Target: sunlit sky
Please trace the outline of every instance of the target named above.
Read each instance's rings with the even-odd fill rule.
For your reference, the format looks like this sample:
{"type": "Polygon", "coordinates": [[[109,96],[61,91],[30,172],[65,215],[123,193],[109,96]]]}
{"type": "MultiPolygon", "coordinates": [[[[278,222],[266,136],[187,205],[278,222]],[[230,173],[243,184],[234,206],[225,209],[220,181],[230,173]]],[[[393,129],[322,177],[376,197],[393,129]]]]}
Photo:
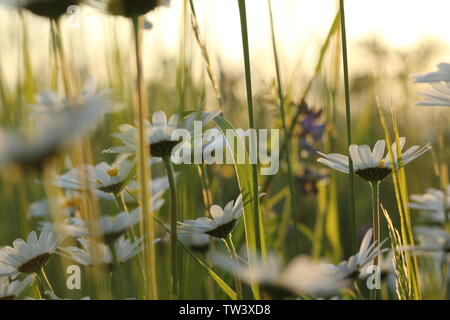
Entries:
{"type": "MultiPolygon", "coordinates": [[[[389,44],[396,47],[409,47],[426,38],[439,39],[447,48],[450,41],[448,15],[450,11],[450,0],[346,0],[346,9],[347,31],[350,45],[350,56],[352,56],[352,45],[363,39],[376,35],[380,36],[389,44]]],[[[295,65],[313,65],[308,61],[316,56],[336,12],[336,0],[272,0],[277,34],[283,67],[287,74],[295,65]]],[[[231,68],[241,68],[242,58],[240,28],[237,1],[233,0],[195,0],[201,30],[214,61],[218,56],[226,67],[231,68]]],[[[180,38],[179,34],[182,9],[182,0],[173,0],[169,8],[162,8],[148,15],[147,19],[153,23],[153,29],[146,32],[147,65],[156,60],[149,57],[153,54],[165,58],[176,57],[179,51],[180,38]]],[[[247,5],[252,58],[259,73],[263,75],[273,75],[273,66],[265,62],[272,58],[267,0],[247,0],[247,5]]],[[[71,41],[83,43],[84,48],[98,55],[97,45],[105,35],[105,19],[100,19],[93,9],[83,10],[82,19],[82,30],[70,30],[71,41]]],[[[17,38],[17,23],[17,17],[9,10],[2,8],[0,12],[0,55],[3,66],[6,59],[10,65],[16,52],[10,41],[17,38]]],[[[30,37],[36,40],[32,45],[34,49],[42,45],[48,31],[48,27],[41,18],[29,17],[28,24],[32,25],[30,37]]],[[[129,30],[123,21],[122,27],[128,35],[129,30]]],[[[149,74],[158,74],[154,68],[149,74]]],[[[193,37],[190,45],[196,45],[193,37]]],[[[154,66],[148,65],[150,71],[154,66]]],[[[39,50],[34,50],[37,56],[39,50]]]]}

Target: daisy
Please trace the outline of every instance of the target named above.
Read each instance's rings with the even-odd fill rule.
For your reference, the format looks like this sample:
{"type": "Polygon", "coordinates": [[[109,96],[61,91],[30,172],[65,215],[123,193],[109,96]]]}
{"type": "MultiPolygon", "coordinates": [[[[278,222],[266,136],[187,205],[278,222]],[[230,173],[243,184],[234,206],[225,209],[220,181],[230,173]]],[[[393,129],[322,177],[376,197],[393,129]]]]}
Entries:
{"type": "Polygon", "coordinates": [[[414,104],[421,106],[450,106],[450,82],[443,83],[429,83],[430,88],[424,91],[417,93],[425,98],[422,102],[417,102],[414,104]]]}
{"type": "MultiPolygon", "coordinates": [[[[68,247],[61,247],[59,254],[62,256],[82,265],[89,267],[101,265],[106,265],[111,268],[113,261],[113,255],[109,247],[105,244],[83,238],[77,239],[79,247],[72,246],[68,247]]],[[[140,238],[133,242],[121,235],[113,244],[117,261],[122,263],[130,259],[138,254],[143,250],[141,244],[144,238],[140,238]]]]}
{"type": "Polygon", "coordinates": [[[419,83],[428,83],[430,87],[428,90],[418,93],[426,99],[424,101],[415,103],[418,105],[425,106],[450,106],[450,64],[446,63],[441,63],[437,65],[438,70],[422,74],[418,74],[412,75],[414,82],[419,83]]]}
{"type": "Polygon", "coordinates": [[[141,218],[141,212],[139,208],[138,208],[130,212],[125,211],[118,214],[114,216],[104,215],[99,218],[95,224],[93,228],[94,232],[99,229],[103,238],[104,238],[107,243],[112,243],[124,234],[127,230],[131,228],[139,222],[141,218]]]}
{"type": "Polygon", "coordinates": [[[7,246],[0,248],[0,276],[12,276],[21,273],[37,273],[47,262],[50,257],[55,251],[62,238],[57,236],[57,234],[49,227],[47,226],[42,229],[38,239],[36,232],[32,231],[28,236],[26,242],[20,238],[15,240],[13,243],[13,247],[7,246]]]}
{"type": "MultiPolygon", "coordinates": [[[[369,182],[381,181],[392,172],[393,167],[398,168],[406,165],[422,155],[426,152],[431,149],[431,144],[427,144],[423,147],[413,146],[399,156],[397,154],[397,149],[396,142],[393,143],[392,148],[394,163],[391,162],[391,158],[389,152],[384,158],[385,140],[378,140],[372,151],[368,145],[350,145],[349,150],[350,156],[352,160],[354,173],[369,182]]],[[[319,158],[317,161],[331,168],[349,174],[349,160],[348,156],[334,153],[332,154],[326,154],[318,152],[324,158],[319,158]]],[[[400,152],[403,148],[406,140],[403,136],[400,140],[400,152]]]]}
{"type": "Polygon", "coordinates": [[[166,5],[171,1],[167,0],[88,0],[88,4],[89,4],[110,14],[115,15],[119,15],[130,18],[143,15],[153,10],[159,6],[166,5]]]}
{"type": "Polygon", "coordinates": [[[35,14],[41,16],[49,18],[56,20],[58,19],[67,12],[68,7],[81,4],[85,0],[0,0],[0,4],[5,4],[13,8],[18,9],[26,9],[35,14]]]}
{"type": "Polygon", "coordinates": [[[49,222],[41,222],[40,224],[43,228],[50,227],[55,232],[64,236],[65,237],[69,237],[74,238],[86,236],[88,235],[88,231],[85,225],[83,220],[76,218],[68,218],[70,219],[65,219],[61,221],[53,223],[49,222]]]}
{"type": "Polygon", "coordinates": [[[63,217],[74,217],[77,213],[80,207],[81,199],[76,195],[71,196],[68,195],[64,196],[56,197],[49,199],[51,200],[44,199],[34,202],[29,205],[28,214],[29,218],[41,218],[50,216],[50,203],[56,204],[58,209],[58,213],[63,217]]]}
{"type": "Polygon", "coordinates": [[[448,185],[445,192],[435,189],[431,188],[427,189],[425,194],[412,194],[410,198],[411,202],[408,204],[410,208],[423,211],[428,213],[425,218],[432,222],[442,223],[445,221],[445,217],[446,211],[450,210],[450,185],[448,185]]]}
{"type": "MultiPolygon", "coordinates": [[[[214,119],[221,111],[210,112],[212,113],[202,112],[199,118],[197,113],[193,113],[185,118],[180,125],[178,115],[172,115],[168,120],[166,114],[162,111],[153,112],[152,123],[147,122],[146,138],[150,151],[152,157],[170,157],[176,146],[183,140],[175,137],[174,132],[178,129],[187,130],[188,133],[192,134],[194,129],[194,121],[198,120],[202,122],[202,126],[204,126],[214,119]]],[[[126,124],[119,127],[120,133],[112,134],[112,136],[120,140],[125,145],[121,146],[116,146],[104,151],[107,153],[118,153],[122,157],[128,157],[136,154],[136,140],[137,128],[126,124]]]]}
{"type": "Polygon", "coordinates": [[[215,238],[224,239],[232,232],[237,222],[242,215],[243,211],[242,194],[235,200],[237,201],[231,200],[223,209],[218,205],[214,205],[210,208],[210,212],[213,219],[205,217],[202,217],[195,220],[186,220],[183,222],[179,222],[179,232],[181,236],[185,236],[207,234],[215,238]]]}
{"type": "Polygon", "coordinates": [[[201,253],[205,253],[209,251],[211,244],[211,238],[209,235],[205,234],[198,234],[194,235],[186,236],[181,236],[179,237],[181,242],[190,249],[196,252],[201,253]]]}
{"type": "Polygon", "coordinates": [[[386,250],[380,250],[382,246],[387,239],[384,240],[380,245],[376,246],[376,241],[371,244],[372,234],[373,231],[371,227],[366,233],[361,243],[359,251],[355,255],[351,256],[348,260],[342,262],[337,265],[329,264],[322,264],[321,267],[322,271],[331,276],[333,276],[339,279],[357,279],[360,275],[362,269],[370,262],[381,253],[386,250]]]}
{"type": "Polygon", "coordinates": [[[233,273],[245,282],[249,284],[256,282],[265,291],[275,299],[280,299],[290,297],[295,297],[300,295],[317,296],[330,296],[338,292],[341,288],[346,286],[348,282],[331,277],[321,271],[319,262],[313,261],[310,257],[304,256],[299,256],[295,258],[282,270],[280,261],[277,256],[272,253],[268,254],[266,258],[256,257],[254,258],[256,262],[253,269],[241,262],[237,263],[233,260],[222,254],[215,252],[211,256],[212,261],[219,266],[233,273]]]}
{"type": "Polygon", "coordinates": [[[412,75],[414,82],[419,83],[443,82],[450,82],[450,64],[446,63],[440,63],[437,65],[438,71],[436,71],[420,74],[416,74],[412,75]]]}
{"type": "Polygon", "coordinates": [[[427,252],[431,251],[447,253],[450,252],[450,233],[447,232],[437,227],[419,226],[414,228],[415,235],[420,244],[412,249],[416,251],[427,252]]]}
{"type": "Polygon", "coordinates": [[[108,103],[104,97],[92,96],[80,103],[76,100],[69,102],[72,107],[63,109],[63,111],[51,114],[36,122],[36,129],[32,135],[26,136],[0,128],[0,168],[12,165],[16,165],[22,168],[29,169],[41,169],[48,159],[52,158],[65,149],[77,139],[75,138],[86,136],[95,129],[102,119],[108,108],[108,103]]]}
{"type": "MultiPolygon", "coordinates": [[[[151,180],[151,187],[153,198],[153,205],[152,209],[155,210],[159,209],[164,203],[164,199],[160,199],[160,195],[162,195],[169,187],[169,182],[167,176],[161,176],[151,180]]],[[[140,193],[138,184],[136,180],[132,180],[126,187],[125,191],[122,195],[127,206],[132,207],[136,207],[138,204],[137,200],[139,197],[139,193],[140,193]]],[[[178,176],[176,173],[175,178],[178,176]]]]}
{"type": "Polygon", "coordinates": [[[7,277],[4,276],[0,277],[0,300],[13,300],[17,298],[21,293],[25,289],[33,282],[35,278],[34,274],[27,276],[23,281],[16,280],[12,281],[7,277]]]}
{"type": "Polygon", "coordinates": [[[138,208],[130,212],[124,211],[114,216],[108,215],[103,215],[98,219],[93,222],[87,222],[81,219],[73,218],[64,220],[61,222],[55,224],[49,223],[42,224],[51,226],[56,230],[65,235],[73,237],[81,237],[88,236],[90,231],[94,233],[93,235],[96,240],[104,239],[107,244],[110,244],[114,242],[128,230],[134,226],[140,221],[141,217],[140,209],[138,208]]]}
{"type": "Polygon", "coordinates": [[[57,178],[56,185],[64,189],[79,190],[92,189],[96,189],[106,193],[110,193],[116,196],[121,193],[123,189],[130,180],[134,164],[130,161],[124,159],[118,163],[110,165],[105,162],[101,162],[94,167],[90,165],[84,165],[83,167],[75,168],[57,178]]]}

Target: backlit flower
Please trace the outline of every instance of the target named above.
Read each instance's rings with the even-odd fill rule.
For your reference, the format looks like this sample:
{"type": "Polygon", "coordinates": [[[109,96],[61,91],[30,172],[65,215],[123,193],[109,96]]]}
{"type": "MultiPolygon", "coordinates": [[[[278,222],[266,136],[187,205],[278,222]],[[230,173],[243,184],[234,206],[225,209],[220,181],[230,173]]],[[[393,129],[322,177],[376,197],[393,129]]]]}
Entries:
{"type": "Polygon", "coordinates": [[[12,247],[8,246],[0,248],[0,276],[10,276],[15,275],[18,273],[37,273],[47,262],[50,257],[55,251],[61,239],[53,230],[51,227],[47,226],[43,228],[38,237],[35,231],[32,231],[28,236],[26,241],[19,238],[14,241],[12,247]]]}
{"type": "Polygon", "coordinates": [[[342,262],[337,265],[329,264],[325,264],[321,265],[322,271],[331,276],[333,276],[339,279],[357,279],[364,267],[376,257],[380,253],[384,252],[386,250],[381,250],[382,245],[387,239],[383,241],[379,246],[375,242],[371,243],[373,229],[369,229],[366,233],[361,243],[359,251],[355,255],[351,256],[348,260],[342,262]]]}
{"type": "MultiPolygon", "coordinates": [[[[194,121],[201,121],[203,127],[214,119],[220,112],[216,111],[210,113],[204,112],[199,115],[197,113],[193,113],[183,119],[180,124],[178,115],[172,115],[168,120],[166,114],[162,111],[153,112],[152,122],[146,122],[146,139],[152,157],[166,157],[171,156],[172,152],[180,143],[183,139],[176,134],[174,134],[178,129],[191,135],[194,130],[194,121]]],[[[112,134],[112,136],[120,140],[125,145],[112,147],[104,152],[111,153],[118,153],[120,158],[132,156],[136,154],[136,140],[137,128],[126,124],[119,127],[120,133],[112,134]]]]}
{"type": "Polygon", "coordinates": [[[409,204],[410,208],[422,211],[426,214],[423,216],[426,221],[434,222],[439,223],[443,223],[445,220],[445,215],[447,210],[450,210],[450,185],[447,187],[445,192],[435,189],[431,188],[427,189],[425,194],[412,194],[410,197],[411,201],[409,204]]]}
{"type": "MultiPolygon", "coordinates": [[[[80,264],[89,267],[101,265],[106,265],[110,267],[113,263],[113,256],[109,247],[102,243],[82,238],[77,239],[80,246],[61,247],[59,254],[80,264]]],[[[139,238],[134,243],[122,236],[113,243],[118,262],[122,263],[130,259],[140,253],[142,249],[141,245],[143,238],[139,238]]]]}
{"type": "Polygon", "coordinates": [[[90,165],[85,165],[81,168],[74,168],[57,178],[56,185],[64,189],[81,190],[92,189],[96,189],[106,193],[110,193],[114,195],[118,195],[129,181],[131,177],[131,172],[133,168],[133,163],[125,159],[116,164],[110,165],[105,162],[101,162],[94,167],[90,165]]]}
{"type": "Polygon", "coordinates": [[[242,263],[238,263],[226,256],[216,252],[211,255],[211,258],[215,264],[233,273],[248,284],[254,282],[258,283],[261,288],[268,293],[275,299],[279,299],[289,297],[295,297],[300,295],[319,296],[330,296],[336,293],[343,287],[347,285],[346,281],[332,277],[322,272],[320,266],[320,262],[314,261],[309,256],[299,256],[295,258],[282,270],[280,261],[277,256],[271,253],[264,260],[260,257],[254,257],[255,262],[253,269],[246,264],[242,263]]]}
{"type": "MultiPolygon", "coordinates": [[[[398,157],[396,143],[393,143],[392,148],[394,163],[391,162],[391,157],[389,153],[384,157],[385,145],[385,140],[378,140],[372,151],[368,145],[350,145],[349,150],[350,156],[352,160],[354,173],[369,182],[382,180],[391,173],[393,167],[398,169],[400,165],[404,166],[416,159],[431,149],[430,143],[422,147],[416,146],[412,146],[398,157]]],[[[349,157],[341,154],[326,154],[318,152],[324,158],[319,158],[317,161],[331,168],[349,174],[349,157]]],[[[399,150],[401,151],[405,143],[405,137],[400,138],[400,145],[399,150]]]]}
{"type": "Polygon", "coordinates": [[[25,289],[35,280],[35,274],[27,276],[23,281],[17,280],[12,280],[8,277],[4,276],[0,276],[0,300],[13,300],[17,298],[21,293],[25,289]]]}
{"type": "Polygon", "coordinates": [[[180,236],[186,236],[200,234],[207,234],[216,238],[224,239],[232,232],[237,222],[242,215],[243,211],[242,195],[239,195],[236,201],[232,200],[222,209],[220,206],[216,205],[211,206],[210,211],[212,218],[202,217],[195,220],[186,220],[182,222],[179,222],[179,232],[180,236]]]}

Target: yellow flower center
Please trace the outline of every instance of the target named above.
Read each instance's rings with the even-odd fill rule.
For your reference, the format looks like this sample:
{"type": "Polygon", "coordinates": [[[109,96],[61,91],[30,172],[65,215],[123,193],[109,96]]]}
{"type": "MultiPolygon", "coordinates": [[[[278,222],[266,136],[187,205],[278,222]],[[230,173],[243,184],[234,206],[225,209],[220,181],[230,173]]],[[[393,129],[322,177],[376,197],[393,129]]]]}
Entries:
{"type": "Polygon", "coordinates": [[[112,177],[117,176],[119,172],[119,169],[117,168],[114,168],[107,170],[107,174],[112,177]]]}
{"type": "Polygon", "coordinates": [[[381,168],[384,168],[385,160],[381,160],[379,164],[380,169],[381,168]]]}

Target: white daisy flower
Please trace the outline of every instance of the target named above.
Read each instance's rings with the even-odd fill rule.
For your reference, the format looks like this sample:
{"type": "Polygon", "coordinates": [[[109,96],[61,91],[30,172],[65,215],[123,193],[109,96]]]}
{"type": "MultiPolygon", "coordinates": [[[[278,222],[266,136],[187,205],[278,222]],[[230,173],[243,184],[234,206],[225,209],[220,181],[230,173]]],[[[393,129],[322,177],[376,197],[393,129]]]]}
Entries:
{"type": "MultiPolygon", "coordinates": [[[[161,197],[157,195],[162,195],[169,187],[169,182],[167,176],[163,176],[152,179],[151,184],[152,193],[154,199],[153,204],[152,210],[157,210],[164,204],[164,200],[159,198],[161,197]]],[[[139,191],[139,186],[136,180],[133,180],[127,185],[126,190],[122,195],[127,206],[131,207],[135,207],[138,205],[137,200],[139,197],[140,189],[139,191]]],[[[175,178],[177,178],[178,174],[175,174],[175,178]]]]}
{"type": "Polygon", "coordinates": [[[70,219],[65,219],[61,221],[53,223],[49,222],[41,222],[40,224],[43,228],[47,228],[47,227],[51,228],[58,234],[60,234],[66,237],[76,238],[86,236],[88,235],[88,231],[85,226],[84,221],[78,218],[68,218],[70,219]]]}
{"type": "MultiPolygon", "coordinates": [[[[101,216],[99,220],[95,223],[99,228],[101,233],[101,237],[103,237],[107,243],[112,243],[124,234],[127,230],[131,228],[139,222],[141,218],[141,212],[139,208],[138,208],[130,212],[125,211],[118,214],[114,216],[105,215],[101,216]]],[[[98,229],[95,226],[93,229],[94,230],[98,229]]]]}
{"type": "Polygon", "coordinates": [[[408,204],[410,208],[427,212],[427,216],[424,216],[425,220],[428,221],[438,223],[443,223],[445,220],[445,215],[447,210],[450,210],[450,185],[447,187],[445,192],[435,189],[431,188],[427,189],[425,194],[413,194],[410,196],[411,202],[408,204]]]}
{"type": "Polygon", "coordinates": [[[17,298],[22,292],[25,289],[33,282],[35,278],[35,274],[27,276],[23,281],[17,280],[12,281],[9,277],[4,276],[0,277],[0,300],[13,300],[17,298]]]}
{"type": "Polygon", "coordinates": [[[28,236],[26,242],[20,238],[15,240],[13,243],[13,247],[7,246],[0,248],[0,276],[12,276],[21,273],[37,273],[47,262],[50,257],[55,251],[62,238],[57,235],[49,226],[42,228],[38,239],[36,232],[32,231],[28,236]]]}
{"type": "Polygon", "coordinates": [[[57,20],[63,15],[67,13],[67,8],[73,5],[78,5],[85,0],[0,0],[0,4],[4,4],[17,10],[22,9],[26,9],[35,14],[41,16],[57,20]]]}
{"type": "Polygon", "coordinates": [[[242,194],[235,200],[237,201],[231,200],[223,209],[218,205],[211,206],[210,211],[212,218],[202,217],[195,220],[187,220],[178,223],[179,225],[179,232],[180,236],[185,236],[201,234],[207,234],[213,237],[223,239],[227,237],[233,230],[237,222],[242,215],[243,209],[242,194]]]}
{"type": "Polygon", "coordinates": [[[27,169],[34,168],[41,169],[47,160],[55,156],[60,152],[66,149],[79,137],[85,136],[95,129],[107,111],[109,105],[105,97],[93,95],[81,103],[75,99],[67,102],[71,107],[59,112],[51,114],[36,122],[36,131],[26,137],[18,133],[11,132],[4,129],[0,129],[0,168],[10,165],[15,165],[27,169]]]}
{"type": "Polygon", "coordinates": [[[125,159],[116,164],[110,165],[105,162],[101,162],[94,167],[90,165],[85,165],[82,167],[74,168],[57,178],[55,184],[59,187],[65,189],[79,190],[92,189],[96,189],[105,193],[109,193],[115,196],[119,194],[130,180],[132,171],[134,166],[132,162],[125,159]]]}
{"type": "Polygon", "coordinates": [[[422,74],[418,74],[412,75],[414,82],[419,83],[428,83],[430,87],[426,90],[418,93],[422,96],[426,99],[420,102],[417,102],[416,105],[427,106],[450,106],[450,64],[446,63],[441,63],[437,65],[439,71],[435,71],[422,74]]]}
{"type": "Polygon", "coordinates": [[[414,228],[415,235],[420,244],[411,249],[418,251],[425,252],[434,251],[446,253],[450,252],[450,233],[447,232],[438,227],[419,226],[414,228]]]}
{"type": "Polygon", "coordinates": [[[50,203],[55,203],[58,208],[58,213],[63,217],[74,217],[77,213],[80,207],[81,199],[76,195],[71,196],[67,195],[66,196],[56,197],[49,200],[45,199],[31,203],[29,206],[28,216],[31,218],[41,218],[50,216],[50,203]]]}
{"type": "Polygon", "coordinates": [[[249,284],[254,282],[258,283],[261,288],[268,293],[275,299],[280,299],[288,297],[295,297],[300,295],[319,296],[331,296],[347,285],[347,281],[334,278],[323,273],[320,268],[320,262],[314,261],[309,256],[299,256],[295,258],[282,270],[280,261],[276,255],[272,253],[268,254],[265,259],[256,256],[253,258],[256,262],[252,270],[247,264],[239,263],[220,253],[214,252],[211,256],[212,261],[219,266],[236,275],[245,282],[249,284]]]}
{"type": "Polygon", "coordinates": [[[108,215],[102,215],[100,218],[93,222],[87,222],[81,219],[75,218],[67,219],[57,223],[43,223],[42,226],[50,226],[56,231],[70,237],[84,237],[92,234],[88,231],[94,232],[93,236],[96,240],[103,239],[109,244],[114,242],[128,230],[134,226],[140,221],[141,217],[140,209],[138,208],[130,212],[124,211],[114,216],[108,215]]]}
{"type": "MultiPolygon", "coordinates": [[[[385,143],[384,139],[376,142],[372,152],[368,145],[350,145],[349,150],[350,156],[353,162],[353,167],[354,173],[369,182],[382,180],[391,173],[393,167],[399,168],[399,163],[404,166],[416,159],[432,148],[430,143],[422,147],[416,146],[412,146],[399,157],[397,154],[396,142],[393,143],[392,148],[394,164],[391,162],[391,158],[389,152],[384,157],[385,143]]],[[[317,161],[331,168],[349,174],[349,157],[341,154],[326,154],[318,152],[324,158],[319,158],[317,161]]],[[[400,140],[400,152],[403,148],[406,140],[403,136],[400,140]]]]}
{"type": "Polygon", "coordinates": [[[414,104],[421,106],[450,106],[450,82],[443,83],[430,83],[429,86],[431,87],[424,91],[417,93],[425,98],[423,101],[417,102],[414,104]]]}
{"type": "Polygon", "coordinates": [[[351,256],[348,260],[342,262],[337,265],[329,264],[322,264],[321,268],[325,273],[338,279],[355,279],[359,277],[361,272],[366,265],[373,260],[378,255],[387,250],[380,250],[386,239],[379,245],[377,247],[375,242],[371,243],[372,241],[372,234],[373,230],[371,227],[366,233],[361,243],[359,251],[355,255],[351,256]]]}
{"type": "Polygon", "coordinates": [[[442,82],[450,82],[450,64],[446,63],[440,63],[437,65],[438,71],[436,71],[420,74],[416,74],[412,75],[414,82],[421,83],[442,82]]]}
{"type": "MultiPolygon", "coordinates": [[[[172,152],[175,148],[183,140],[175,137],[174,132],[178,129],[183,129],[192,134],[194,129],[194,120],[202,121],[202,125],[204,126],[214,119],[221,111],[210,112],[212,113],[203,112],[199,117],[197,113],[193,113],[185,118],[180,125],[178,115],[172,115],[168,120],[166,114],[162,111],[153,112],[152,123],[146,122],[146,137],[152,157],[166,157],[171,156],[172,152]]],[[[118,153],[121,157],[128,157],[136,154],[136,141],[137,128],[126,124],[119,127],[120,133],[112,134],[112,136],[122,141],[123,146],[116,146],[104,151],[107,153],[118,153]]]]}
{"type": "Polygon", "coordinates": [[[211,244],[211,237],[207,234],[194,234],[196,235],[183,236],[179,236],[179,240],[186,246],[190,249],[196,252],[201,253],[205,253],[209,251],[211,244]]]}
{"type": "MultiPolygon", "coordinates": [[[[71,246],[69,247],[61,247],[59,254],[82,265],[89,267],[101,265],[107,265],[108,267],[112,267],[113,261],[113,255],[109,247],[102,243],[82,238],[77,239],[80,247],[71,246]]],[[[122,263],[130,259],[138,254],[143,250],[141,244],[144,238],[138,238],[134,243],[122,236],[113,243],[118,262],[122,263]]]]}

